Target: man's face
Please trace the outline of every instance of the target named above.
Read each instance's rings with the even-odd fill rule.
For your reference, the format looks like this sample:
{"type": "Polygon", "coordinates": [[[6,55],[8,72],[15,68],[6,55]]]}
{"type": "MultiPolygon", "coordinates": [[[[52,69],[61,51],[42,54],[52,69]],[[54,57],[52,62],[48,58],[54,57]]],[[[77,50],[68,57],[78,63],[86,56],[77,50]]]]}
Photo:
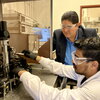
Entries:
{"type": "Polygon", "coordinates": [[[78,29],[77,24],[71,24],[73,23],[67,20],[63,20],[61,24],[62,31],[65,37],[71,39],[71,38],[75,38],[77,29],[78,29]]]}
{"type": "Polygon", "coordinates": [[[75,53],[71,55],[75,57],[73,60],[73,66],[75,70],[76,73],[78,74],[85,75],[86,76],[89,72],[90,74],[91,66],[91,62],[87,62],[87,58],[83,57],[82,50],[76,50],[76,52],[73,52],[75,53]]]}

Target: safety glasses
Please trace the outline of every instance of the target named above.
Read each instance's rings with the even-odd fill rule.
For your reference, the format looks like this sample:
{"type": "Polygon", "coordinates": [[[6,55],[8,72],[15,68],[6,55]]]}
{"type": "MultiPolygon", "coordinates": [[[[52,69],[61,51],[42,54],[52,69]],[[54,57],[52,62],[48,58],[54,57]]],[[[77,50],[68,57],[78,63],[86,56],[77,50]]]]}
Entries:
{"type": "Polygon", "coordinates": [[[73,62],[75,65],[79,65],[83,63],[92,59],[93,58],[79,58],[75,56],[75,51],[73,51],[72,54],[72,58],[73,62]]]}
{"type": "Polygon", "coordinates": [[[61,25],[62,29],[66,29],[64,28],[68,29],[71,29],[77,25],[75,24],[73,25],[61,25]]]}

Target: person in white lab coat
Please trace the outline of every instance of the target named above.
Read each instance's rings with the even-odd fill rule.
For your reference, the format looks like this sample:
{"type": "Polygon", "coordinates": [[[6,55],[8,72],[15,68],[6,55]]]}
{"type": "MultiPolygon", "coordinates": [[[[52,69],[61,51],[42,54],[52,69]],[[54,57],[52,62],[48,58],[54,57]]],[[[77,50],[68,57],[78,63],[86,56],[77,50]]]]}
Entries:
{"type": "Polygon", "coordinates": [[[75,41],[74,44],[77,49],[76,51],[72,53],[72,58],[73,66],[69,65],[65,65],[63,64],[50,59],[38,56],[35,56],[31,51],[25,50],[24,51],[24,55],[33,59],[35,59],[42,65],[46,67],[52,72],[55,74],[62,76],[71,78],[72,79],[77,80],[77,88],[75,89],[67,89],[67,88],[60,90],[51,86],[46,85],[45,82],[41,82],[40,78],[39,77],[28,72],[27,71],[16,68],[12,71],[15,73],[18,73],[19,77],[20,75],[20,80],[21,80],[24,86],[31,96],[36,100],[100,100],[100,92],[99,94],[100,88],[100,38],[98,37],[92,37],[90,38],[78,40],[75,41]],[[65,67],[66,66],[68,67],[65,67]]]}

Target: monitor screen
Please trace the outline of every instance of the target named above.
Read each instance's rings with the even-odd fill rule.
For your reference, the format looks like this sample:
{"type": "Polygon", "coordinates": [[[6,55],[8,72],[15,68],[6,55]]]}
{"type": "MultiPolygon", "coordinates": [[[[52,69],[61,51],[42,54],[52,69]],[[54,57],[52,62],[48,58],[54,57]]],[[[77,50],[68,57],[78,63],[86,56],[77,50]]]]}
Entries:
{"type": "Polygon", "coordinates": [[[44,28],[34,27],[33,30],[34,34],[37,34],[39,37],[39,41],[44,42],[48,41],[50,38],[50,29],[46,28],[44,28]]]}

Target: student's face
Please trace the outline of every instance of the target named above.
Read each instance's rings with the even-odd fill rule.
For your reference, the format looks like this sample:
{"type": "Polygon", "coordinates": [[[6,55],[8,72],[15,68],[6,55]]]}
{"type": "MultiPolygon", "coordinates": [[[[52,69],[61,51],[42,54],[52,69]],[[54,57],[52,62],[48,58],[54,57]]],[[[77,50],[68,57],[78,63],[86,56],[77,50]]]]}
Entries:
{"type": "Polygon", "coordinates": [[[87,62],[86,58],[87,59],[88,58],[83,57],[82,50],[76,50],[76,53],[75,51],[74,56],[77,57],[72,60],[73,64],[73,66],[75,70],[76,73],[79,74],[87,76],[93,75],[91,74],[96,72],[94,71],[98,71],[96,70],[97,68],[93,65],[94,63],[94,61],[87,62]],[[75,60],[74,61],[74,59],[75,59],[75,60]]]}
{"type": "Polygon", "coordinates": [[[61,24],[62,31],[65,37],[71,39],[69,38],[74,38],[76,36],[76,32],[78,28],[77,24],[71,24],[73,23],[67,20],[63,20],[61,24]]]}

